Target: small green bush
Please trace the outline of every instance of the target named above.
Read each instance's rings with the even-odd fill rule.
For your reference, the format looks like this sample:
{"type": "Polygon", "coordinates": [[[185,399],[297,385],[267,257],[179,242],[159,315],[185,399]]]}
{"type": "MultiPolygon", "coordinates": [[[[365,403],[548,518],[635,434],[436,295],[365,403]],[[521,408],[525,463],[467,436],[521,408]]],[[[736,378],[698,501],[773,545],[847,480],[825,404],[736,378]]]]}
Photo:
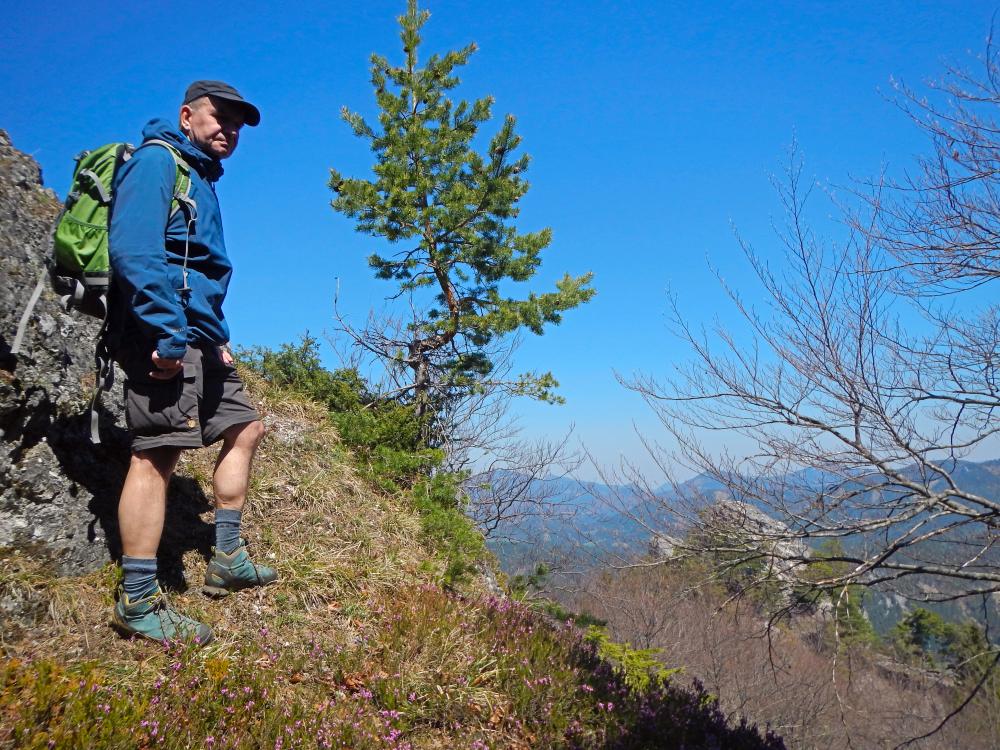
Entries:
{"type": "Polygon", "coordinates": [[[486,549],[484,537],[464,511],[465,496],[461,489],[461,476],[448,473],[439,473],[429,477],[421,478],[413,488],[413,497],[421,518],[423,533],[433,549],[444,556],[446,563],[444,578],[446,584],[457,583],[473,570],[476,563],[484,557],[486,549]]]}
{"type": "Polygon", "coordinates": [[[600,657],[610,662],[618,672],[625,684],[634,690],[645,691],[652,685],[660,686],[666,683],[672,675],[682,672],[683,668],[666,668],[656,656],[662,650],[657,648],[637,649],[630,644],[612,641],[603,628],[592,624],[586,631],[585,640],[595,645],[600,657]]]}
{"type": "Polygon", "coordinates": [[[840,540],[831,539],[826,541],[816,550],[812,561],[802,578],[807,582],[804,590],[797,593],[803,603],[814,605],[825,599],[832,603],[835,622],[831,624],[827,638],[832,646],[837,639],[843,647],[862,646],[875,647],[880,645],[880,639],[864,612],[863,605],[867,590],[861,585],[851,585],[830,590],[808,587],[808,581],[819,581],[845,575],[850,569],[850,563],[839,561],[846,553],[840,540]],[[832,630],[836,626],[836,636],[832,630]]]}
{"type": "Polygon", "coordinates": [[[259,346],[239,349],[235,355],[238,361],[274,384],[285,387],[326,405],[333,412],[345,412],[358,409],[373,400],[364,381],[355,369],[348,368],[330,371],[323,367],[320,359],[317,339],[305,333],[297,345],[286,343],[275,350],[259,346]]]}
{"type": "Polygon", "coordinates": [[[429,474],[443,460],[441,452],[421,445],[422,426],[411,405],[376,394],[356,369],[344,368],[331,371],[324,368],[319,355],[318,341],[307,333],[302,336],[298,344],[283,343],[277,350],[261,347],[240,350],[237,355],[240,362],[272,383],[289,389],[326,406],[343,442],[355,452],[359,466],[373,483],[383,491],[392,492],[412,486],[417,476],[429,474]]]}

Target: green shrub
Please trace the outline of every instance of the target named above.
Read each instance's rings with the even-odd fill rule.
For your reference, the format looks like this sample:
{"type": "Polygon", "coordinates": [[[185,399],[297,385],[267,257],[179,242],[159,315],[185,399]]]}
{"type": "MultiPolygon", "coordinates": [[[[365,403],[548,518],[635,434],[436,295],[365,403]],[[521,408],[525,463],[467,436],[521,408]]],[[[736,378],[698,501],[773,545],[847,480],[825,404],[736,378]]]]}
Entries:
{"type": "Polygon", "coordinates": [[[298,345],[284,343],[276,350],[258,346],[239,349],[236,353],[237,361],[253,370],[273,384],[285,387],[326,405],[333,412],[345,412],[358,409],[373,400],[363,379],[355,369],[347,368],[331,371],[324,368],[320,359],[317,340],[307,333],[302,336],[298,345]]]}
{"type": "Polygon", "coordinates": [[[814,605],[826,598],[833,606],[834,622],[827,637],[831,644],[837,639],[844,646],[879,646],[880,639],[864,612],[863,605],[867,590],[862,585],[851,585],[829,589],[816,589],[808,586],[808,582],[832,579],[847,574],[851,569],[851,564],[838,560],[846,554],[842,544],[838,539],[828,539],[814,553],[812,562],[801,577],[806,581],[806,587],[797,594],[802,602],[814,605]],[[836,638],[833,630],[836,626],[836,638]]]}
{"type": "Polygon", "coordinates": [[[413,488],[413,498],[421,519],[423,533],[432,548],[444,556],[446,563],[444,582],[450,584],[460,582],[485,555],[486,550],[484,538],[473,522],[465,513],[465,496],[461,489],[462,476],[448,473],[439,473],[432,476],[421,478],[413,488]]]}
{"type": "Polygon", "coordinates": [[[272,383],[291,390],[326,406],[343,442],[355,452],[359,467],[374,484],[384,491],[391,492],[412,486],[417,476],[429,474],[442,460],[442,452],[421,445],[422,426],[412,406],[375,393],[356,369],[344,368],[331,371],[324,368],[319,355],[318,341],[307,333],[302,336],[298,344],[282,344],[277,350],[261,347],[240,350],[237,355],[240,362],[272,383]]]}
{"type": "Polygon", "coordinates": [[[666,668],[656,656],[662,650],[657,648],[637,649],[630,644],[612,641],[604,629],[592,624],[586,631],[585,641],[596,645],[599,656],[612,664],[624,683],[634,690],[645,691],[652,686],[660,686],[666,683],[672,675],[682,672],[683,668],[666,668]]]}

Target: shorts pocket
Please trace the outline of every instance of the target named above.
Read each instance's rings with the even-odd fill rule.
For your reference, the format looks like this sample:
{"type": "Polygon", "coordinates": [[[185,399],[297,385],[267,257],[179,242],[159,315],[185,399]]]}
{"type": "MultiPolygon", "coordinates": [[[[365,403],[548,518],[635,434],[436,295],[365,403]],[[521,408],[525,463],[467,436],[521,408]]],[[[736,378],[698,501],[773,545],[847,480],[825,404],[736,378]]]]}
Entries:
{"type": "Polygon", "coordinates": [[[150,436],[198,428],[198,415],[197,370],[196,365],[185,363],[183,372],[169,380],[161,380],[149,377],[146,373],[136,373],[125,382],[126,416],[128,427],[137,435],[150,436]]]}

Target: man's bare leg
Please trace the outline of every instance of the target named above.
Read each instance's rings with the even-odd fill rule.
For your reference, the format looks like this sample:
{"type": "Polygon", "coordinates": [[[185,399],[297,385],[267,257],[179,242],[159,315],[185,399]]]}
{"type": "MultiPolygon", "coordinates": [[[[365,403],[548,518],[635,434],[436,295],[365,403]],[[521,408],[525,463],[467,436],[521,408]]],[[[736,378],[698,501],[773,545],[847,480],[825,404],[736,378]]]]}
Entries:
{"type": "Polygon", "coordinates": [[[136,635],[162,642],[178,639],[205,644],[212,640],[213,635],[210,627],[176,612],[165,605],[156,578],[156,555],[164,524],[167,487],[181,452],[179,448],[162,447],[133,453],[119,503],[119,526],[122,543],[123,594],[113,609],[112,624],[126,635],[136,635]]]}
{"type": "Polygon", "coordinates": [[[249,483],[249,475],[253,458],[265,431],[260,420],[232,426],[224,432],[223,446],[216,464],[213,482],[216,505],[216,538],[215,553],[208,565],[203,591],[207,596],[222,597],[239,589],[267,585],[276,581],[277,575],[273,569],[252,563],[240,541],[241,517],[249,483]]]}
{"type": "Polygon", "coordinates": [[[216,463],[213,480],[216,508],[238,511],[242,510],[246,497],[252,460],[265,432],[264,424],[258,420],[231,426],[223,434],[223,445],[216,463]]]}
{"type": "Polygon", "coordinates": [[[118,509],[119,528],[123,554],[134,558],[155,558],[164,524],[167,487],[182,449],[170,447],[161,447],[133,453],[122,491],[118,509]]]}

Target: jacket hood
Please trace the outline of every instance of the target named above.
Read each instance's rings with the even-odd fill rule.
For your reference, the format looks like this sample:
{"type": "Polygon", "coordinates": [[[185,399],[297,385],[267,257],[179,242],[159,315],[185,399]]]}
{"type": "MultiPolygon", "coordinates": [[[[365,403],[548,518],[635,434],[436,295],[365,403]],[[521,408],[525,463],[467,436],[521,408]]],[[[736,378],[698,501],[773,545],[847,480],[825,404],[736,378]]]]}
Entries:
{"type": "Polygon", "coordinates": [[[196,146],[170,122],[163,118],[154,118],[147,123],[142,132],[143,140],[154,139],[161,139],[175,146],[190,164],[196,168],[208,181],[215,182],[220,178],[224,171],[220,161],[204,152],[196,146]]]}

